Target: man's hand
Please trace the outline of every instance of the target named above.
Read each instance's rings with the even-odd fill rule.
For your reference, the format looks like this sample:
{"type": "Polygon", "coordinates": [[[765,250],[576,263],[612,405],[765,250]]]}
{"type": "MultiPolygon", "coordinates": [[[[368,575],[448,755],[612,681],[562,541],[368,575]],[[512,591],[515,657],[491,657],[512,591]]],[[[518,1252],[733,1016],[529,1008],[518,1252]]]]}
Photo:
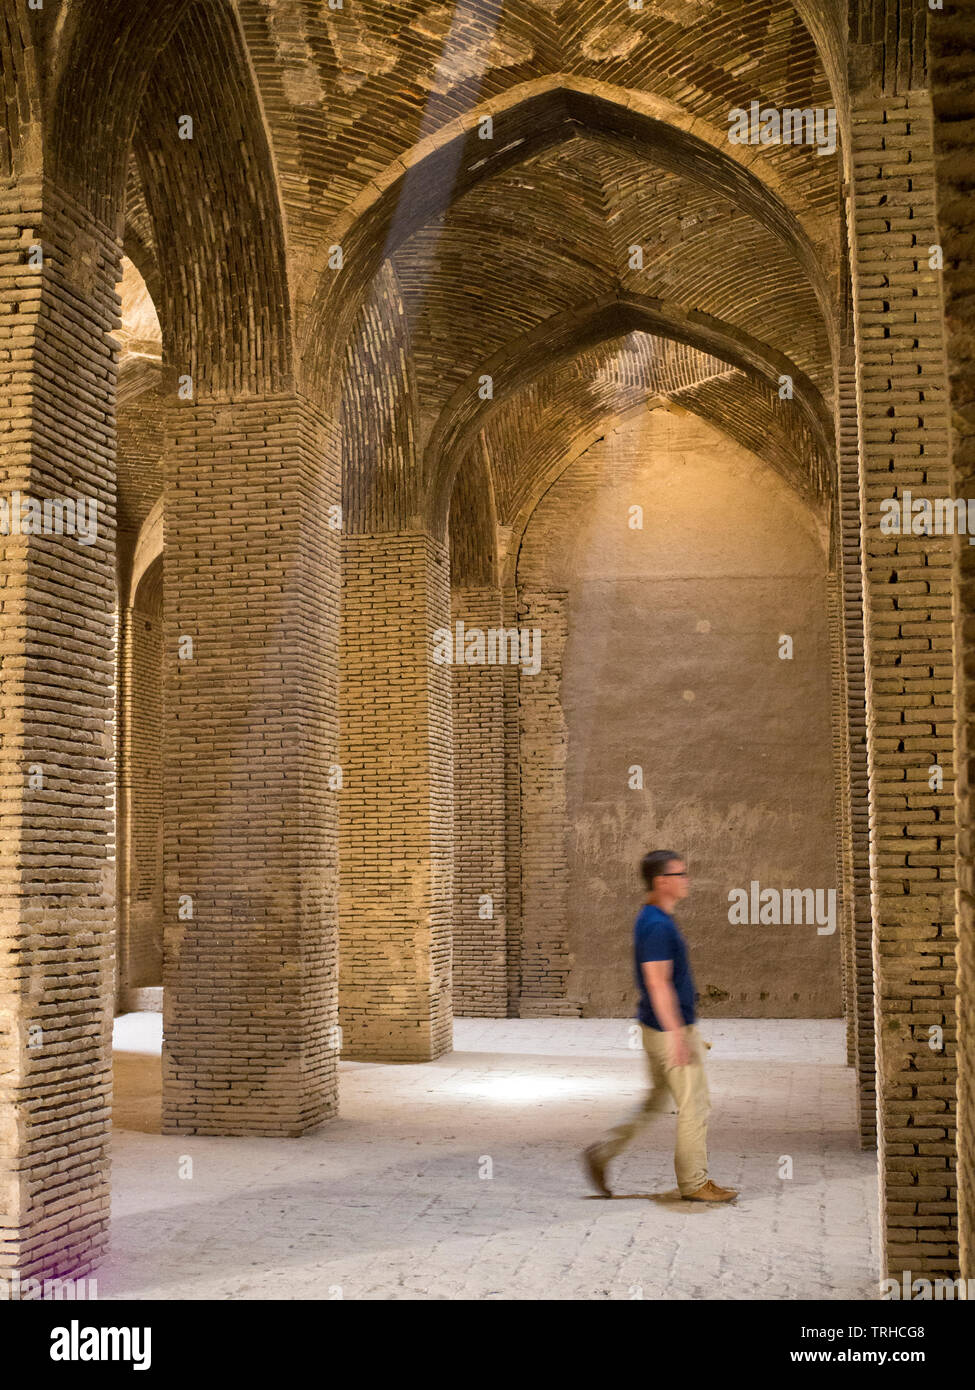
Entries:
{"type": "Polygon", "coordinates": [[[671,1035],[671,1065],[675,1067],[689,1065],[692,1059],[690,1049],[685,1035],[682,1029],[674,1031],[671,1035]]]}
{"type": "Polygon", "coordinates": [[[657,962],[644,962],[642,968],[654,1011],[662,1027],[670,1036],[671,1066],[687,1066],[692,1060],[691,1052],[684,1029],[684,1023],[672,981],[672,961],[666,960],[657,962]]]}

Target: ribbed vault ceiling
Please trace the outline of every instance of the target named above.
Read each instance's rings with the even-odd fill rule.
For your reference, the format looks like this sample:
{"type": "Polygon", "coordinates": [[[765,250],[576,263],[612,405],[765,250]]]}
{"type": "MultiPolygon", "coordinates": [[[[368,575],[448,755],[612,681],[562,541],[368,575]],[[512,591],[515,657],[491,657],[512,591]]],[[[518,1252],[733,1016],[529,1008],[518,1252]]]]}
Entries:
{"type": "Polygon", "coordinates": [[[783,353],[823,388],[829,388],[831,369],[826,329],[811,288],[790,252],[752,218],[688,180],[652,166],[631,151],[581,135],[483,183],[463,196],[446,215],[414,235],[392,258],[407,313],[424,415],[439,410],[452,392],[483,360],[548,317],[599,297],[616,286],[668,300],[684,310],[706,313],[783,353]],[[629,269],[629,247],[643,247],[643,269],[629,269]]]}
{"type": "Polygon", "coordinates": [[[665,404],[699,416],[772,466],[813,508],[820,508],[829,489],[828,461],[797,407],[783,402],[763,383],[707,354],[670,340],[635,332],[580,351],[568,364],[555,366],[505,401],[460,461],[451,502],[450,523],[452,571],[458,584],[489,583],[495,578],[496,542],[494,526],[512,535],[515,547],[537,501],[567,466],[620,419],[636,409],[665,404]]]}
{"type": "MultiPolygon", "coordinates": [[[[467,480],[472,454],[487,471],[498,522],[511,527],[570,447],[642,399],[677,398],[762,454],[813,501],[829,493],[827,406],[831,395],[840,216],[838,161],[792,145],[732,148],[725,139],[732,105],[829,106],[833,100],[812,38],[796,6],[786,0],[643,0],[643,10],[554,0],[448,5],[360,0],[337,11],[307,0],[242,0],[236,5],[283,211],[294,336],[313,396],[328,382],[345,428],[351,506],[361,525],[396,527],[428,511],[444,478],[467,480]],[[661,305],[661,330],[614,325],[573,342],[561,325],[614,297],[661,305]],[[463,398],[484,371],[497,375],[499,392],[481,411],[463,398]],[[469,114],[494,102],[495,137],[479,142],[469,114]],[[778,399],[773,384],[779,371],[794,373],[801,405],[778,399]],[[347,263],[339,276],[325,269],[330,236],[340,234],[347,263]],[[545,353],[546,326],[556,324],[557,352],[545,353]],[[642,247],[643,267],[629,265],[633,246],[642,247]]],[[[242,102],[247,168],[206,171],[221,145],[207,135],[207,115],[218,116],[229,156],[234,150],[233,82],[221,86],[219,54],[207,51],[214,107],[199,93],[201,140],[184,162],[216,195],[201,245],[187,255],[178,242],[197,230],[179,220],[172,175],[180,145],[158,128],[163,89],[202,70],[194,47],[206,28],[182,17],[147,88],[126,185],[126,246],[157,302],[165,343],[206,345],[207,264],[221,300],[211,319],[218,334],[246,313],[277,352],[283,382],[291,331],[278,287],[278,252],[236,251],[229,205],[252,211],[232,190],[266,179],[252,101],[242,102]],[[261,285],[243,294],[238,284],[260,260],[275,305],[261,309],[261,285]]],[[[255,342],[241,338],[239,352],[254,357],[255,342]]],[[[179,14],[207,10],[196,0],[179,14]]]]}
{"type": "MultiPolygon", "coordinates": [[[[457,6],[420,0],[359,0],[338,10],[297,0],[243,0],[239,6],[282,173],[282,189],[293,241],[312,249],[332,220],[368,181],[422,138],[472,107],[546,73],[570,74],[654,95],[724,132],[729,108],[753,97],[772,105],[829,105],[830,92],[814,42],[791,0],[645,0],[640,11],[598,0],[491,0],[457,6]]],[[[770,164],[799,188],[811,207],[832,208],[836,182],[828,163],[809,150],[784,146],[763,151],[770,164]]]]}

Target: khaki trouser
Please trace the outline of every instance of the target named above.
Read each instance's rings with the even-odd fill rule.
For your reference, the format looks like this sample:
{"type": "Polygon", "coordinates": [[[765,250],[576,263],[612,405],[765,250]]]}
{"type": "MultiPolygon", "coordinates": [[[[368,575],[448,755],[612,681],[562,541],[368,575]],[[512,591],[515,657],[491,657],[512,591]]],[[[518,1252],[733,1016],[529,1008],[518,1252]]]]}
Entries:
{"type": "Polygon", "coordinates": [[[640,1024],[649,1066],[650,1088],[632,1114],[609,1131],[599,1142],[600,1154],[606,1162],[615,1157],[632,1141],[656,1113],[671,1111],[670,1100],[679,1108],[675,1152],[675,1170],[680,1193],[685,1196],[699,1189],[708,1179],[707,1148],[707,1123],[710,1110],[710,1100],[705,1071],[705,1046],[695,1025],[684,1026],[683,1032],[688,1044],[691,1061],[683,1067],[671,1066],[671,1034],[640,1024]]]}

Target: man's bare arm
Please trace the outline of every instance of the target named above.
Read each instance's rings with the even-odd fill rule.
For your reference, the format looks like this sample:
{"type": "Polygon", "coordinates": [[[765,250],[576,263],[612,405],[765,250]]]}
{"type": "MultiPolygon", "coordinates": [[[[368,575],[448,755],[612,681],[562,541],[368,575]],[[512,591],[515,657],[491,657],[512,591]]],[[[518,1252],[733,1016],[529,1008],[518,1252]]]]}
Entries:
{"type": "Polygon", "coordinates": [[[672,979],[673,963],[669,960],[642,963],[642,970],[655,1015],[665,1030],[672,1034],[673,1065],[678,1066],[686,1065],[690,1060],[688,1048],[682,1031],[684,1024],[672,979]]]}

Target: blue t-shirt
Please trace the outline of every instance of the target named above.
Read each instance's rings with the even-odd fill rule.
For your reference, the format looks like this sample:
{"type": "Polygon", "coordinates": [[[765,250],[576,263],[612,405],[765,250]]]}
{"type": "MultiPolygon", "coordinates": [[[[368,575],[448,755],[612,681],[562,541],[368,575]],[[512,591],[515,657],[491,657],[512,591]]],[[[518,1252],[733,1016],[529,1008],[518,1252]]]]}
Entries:
{"type": "Polygon", "coordinates": [[[696,991],[689,963],[686,943],[674,919],[657,906],[646,904],[637,917],[634,930],[635,970],[639,993],[638,1016],[641,1022],[659,1031],[663,1030],[662,1025],[655,1015],[642,970],[642,963],[668,960],[672,961],[672,981],[681,1014],[686,1026],[696,1021],[695,1001],[696,991]]]}

